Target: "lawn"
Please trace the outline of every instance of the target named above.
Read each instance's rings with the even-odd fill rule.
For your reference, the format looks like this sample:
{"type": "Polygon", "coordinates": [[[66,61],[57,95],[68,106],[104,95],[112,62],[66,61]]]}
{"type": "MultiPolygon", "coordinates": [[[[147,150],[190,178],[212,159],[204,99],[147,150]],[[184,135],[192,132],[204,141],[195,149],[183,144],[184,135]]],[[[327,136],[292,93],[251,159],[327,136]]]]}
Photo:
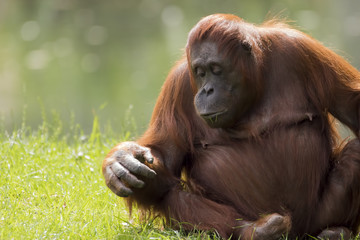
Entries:
{"type": "Polygon", "coordinates": [[[0,134],[0,239],[215,239],[220,239],[213,233],[192,233],[187,235],[171,229],[164,229],[159,219],[146,222],[140,221],[136,209],[130,218],[123,200],[111,192],[105,185],[101,172],[101,164],[102,160],[111,147],[120,141],[131,140],[133,127],[131,123],[124,124],[123,129],[130,129],[115,135],[109,126],[100,132],[99,123],[96,116],[94,120],[92,133],[86,136],[78,125],[71,124],[66,131],[62,122],[56,118],[50,125],[45,119],[43,123],[37,130],[31,129],[24,124],[17,130],[10,133],[2,130],[0,134]]]}
{"type": "MultiPolygon", "coordinates": [[[[204,239],[204,235],[194,234],[187,236],[173,230],[163,230],[161,224],[151,222],[141,223],[136,212],[130,220],[124,203],[121,198],[116,197],[105,185],[101,172],[101,163],[108,150],[119,141],[129,140],[131,133],[126,131],[116,136],[108,128],[107,133],[100,132],[97,118],[95,118],[92,134],[85,136],[79,126],[72,126],[64,133],[63,124],[59,121],[50,124],[46,121],[36,130],[24,126],[10,133],[2,130],[0,134],[0,155],[0,239],[184,239],[204,239]]],[[[206,239],[211,236],[205,235],[206,239]]]]}

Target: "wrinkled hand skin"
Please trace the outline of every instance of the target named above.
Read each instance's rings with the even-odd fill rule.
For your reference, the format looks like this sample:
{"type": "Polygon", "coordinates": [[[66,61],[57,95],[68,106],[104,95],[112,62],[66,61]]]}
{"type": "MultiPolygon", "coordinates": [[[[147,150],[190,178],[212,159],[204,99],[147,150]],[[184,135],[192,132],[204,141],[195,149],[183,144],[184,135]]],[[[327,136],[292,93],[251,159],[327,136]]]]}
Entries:
{"type": "Polygon", "coordinates": [[[121,197],[128,197],[133,193],[132,188],[141,188],[146,184],[135,176],[142,176],[148,178],[153,178],[156,176],[156,172],[143,163],[153,163],[154,159],[149,148],[141,146],[134,142],[123,142],[115,147],[113,151],[112,150],[104,160],[102,168],[106,184],[115,194],[121,197]]]}

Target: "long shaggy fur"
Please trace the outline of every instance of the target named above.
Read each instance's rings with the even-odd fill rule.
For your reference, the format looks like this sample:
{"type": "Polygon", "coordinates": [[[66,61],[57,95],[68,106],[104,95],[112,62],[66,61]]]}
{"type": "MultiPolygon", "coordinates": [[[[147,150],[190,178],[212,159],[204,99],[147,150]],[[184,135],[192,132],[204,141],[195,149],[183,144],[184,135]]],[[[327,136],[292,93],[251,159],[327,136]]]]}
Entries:
{"type": "Polygon", "coordinates": [[[258,26],[248,23],[233,15],[214,14],[204,18],[190,31],[186,49],[186,56],[178,62],[170,72],[164,84],[153,113],[149,127],[137,143],[151,148],[156,163],[148,165],[158,173],[154,180],[142,179],[147,185],[142,189],[135,189],[129,200],[130,205],[136,203],[146,211],[154,211],[161,214],[175,226],[182,221],[184,229],[216,230],[225,238],[242,236],[245,228],[265,214],[277,213],[291,217],[292,226],[290,236],[303,236],[307,234],[317,234],[327,227],[340,226],[348,228],[357,233],[360,215],[360,145],[357,138],[349,142],[343,149],[338,145],[337,136],[332,123],[332,115],[344,123],[359,137],[359,92],[360,73],[344,59],[309,36],[280,22],[270,21],[258,26]],[[251,92],[254,99],[252,109],[231,129],[211,129],[197,115],[193,104],[195,84],[188,62],[192,47],[205,41],[216,42],[220,50],[244,76],[246,89],[251,92]]]}

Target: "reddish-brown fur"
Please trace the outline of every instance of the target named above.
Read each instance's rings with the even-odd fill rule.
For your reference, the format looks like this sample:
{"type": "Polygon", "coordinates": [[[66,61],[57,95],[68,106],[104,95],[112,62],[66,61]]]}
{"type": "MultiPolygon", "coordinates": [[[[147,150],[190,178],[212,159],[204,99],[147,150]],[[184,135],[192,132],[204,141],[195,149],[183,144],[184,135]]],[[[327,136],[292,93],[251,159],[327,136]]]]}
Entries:
{"type": "Polygon", "coordinates": [[[195,89],[186,57],[179,61],[171,71],[164,84],[153,113],[149,127],[145,133],[137,142],[141,145],[149,147],[156,158],[154,164],[147,165],[157,172],[157,177],[153,179],[140,178],[146,183],[144,188],[134,189],[134,193],[129,199],[130,204],[135,202],[143,209],[160,213],[170,221],[173,227],[179,221],[184,229],[216,229],[222,237],[246,235],[241,226],[258,221],[262,215],[276,213],[289,217],[291,224],[290,236],[302,236],[306,233],[316,235],[328,227],[342,226],[357,232],[360,218],[360,144],[357,138],[350,141],[343,149],[339,146],[336,132],[333,127],[331,114],[345,124],[359,137],[360,73],[342,58],[309,36],[282,23],[271,21],[259,26],[252,25],[232,15],[217,14],[204,18],[190,31],[187,49],[188,57],[192,46],[206,39],[218,43],[219,49],[229,57],[246,79],[246,85],[254,94],[254,103],[250,110],[233,129],[216,129],[208,127],[196,113],[193,103],[195,89]],[[247,53],[237,46],[241,43],[251,45],[251,53],[247,53]]]}

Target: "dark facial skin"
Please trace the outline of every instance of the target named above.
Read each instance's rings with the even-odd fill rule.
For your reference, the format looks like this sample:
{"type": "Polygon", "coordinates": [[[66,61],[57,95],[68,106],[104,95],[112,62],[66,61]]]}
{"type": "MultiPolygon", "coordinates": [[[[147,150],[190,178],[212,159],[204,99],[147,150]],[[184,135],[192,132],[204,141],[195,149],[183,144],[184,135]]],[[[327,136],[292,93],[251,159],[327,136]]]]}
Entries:
{"type": "Polygon", "coordinates": [[[206,41],[192,46],[190,59],[192,72],[196,83],[197,89],[198,90],[194,100],[195,107],[198,115],[202,117],[211,128],[228,128],[232,127],[236,124],[243,113],[243,108],[242,103],[245,103],[246,94],[243,88],[243,80],[242,75],[238,70],[234,68],[229,59],[226,59],[223,55],[218,52],[218,47],[216,43],[208,41],[206,41]]]}

